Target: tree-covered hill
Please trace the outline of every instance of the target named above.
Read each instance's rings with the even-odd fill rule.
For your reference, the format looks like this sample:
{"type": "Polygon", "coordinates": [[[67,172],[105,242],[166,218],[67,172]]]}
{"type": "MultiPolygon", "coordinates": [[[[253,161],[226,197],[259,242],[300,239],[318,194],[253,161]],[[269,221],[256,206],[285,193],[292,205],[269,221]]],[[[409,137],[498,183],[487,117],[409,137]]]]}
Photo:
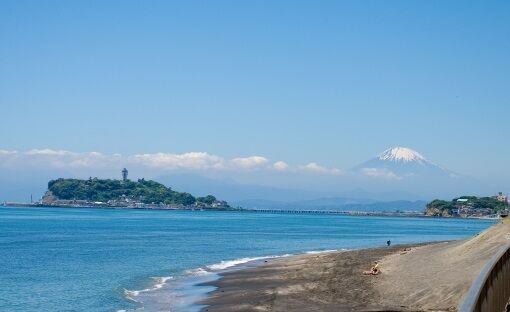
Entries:
{"type": "Polygon", "coordinates": [[[73,179],[61,179],[51,180],[48,184],[48,189],[56,199],[65,200],[82,200],[103,202],[107,202],[111,200],[118,200],[122,198],[128,198],[142,203],[149,204],[153,203],[158,204],[174,204],[188,206],[196,203],[210,206],[217,201],[215,197],[211,195],[197,198],[186,192],[178,192],[160,183],[150,180],[139,179],[138,181],[105,179],[91,178],[87,180],[73,179]]]}
{"type": "Polygon", "coordinates": [[[428,215],[443,216],[449,216],[458,215],[463,216],[484,215],[488,215],[500,213],[503,210],[508,208],[508,203],[497,199],[497,197],[487,197],[465,196],[460,196],[462,197],[455,198],[450,201],[435,199],[427,204],[425,213],[428,215]]]}

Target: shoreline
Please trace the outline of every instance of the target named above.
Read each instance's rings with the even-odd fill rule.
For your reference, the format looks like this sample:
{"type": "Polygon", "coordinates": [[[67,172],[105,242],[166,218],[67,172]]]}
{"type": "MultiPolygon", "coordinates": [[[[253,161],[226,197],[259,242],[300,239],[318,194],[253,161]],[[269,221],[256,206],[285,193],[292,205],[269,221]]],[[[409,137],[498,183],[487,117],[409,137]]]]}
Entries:
{"type": "Polygon", "coordinates": [[[201,312],[266,311],[376,311],[384,310],[395,311],[455,311],[461,300],[484,265],[499,248],[510,239],[510,220],[504,220],[469,238],[454,241],[413,244],[314,254],[303,254],[272,260],[254,267],[222,273],[219,279],[205,284],[216,287],[207,298],[197,303],[205,306],[201,312]],[[381,274],[374,276],[366,276],[361,273],[368,270],[374,261],[380,261],[381,274]]]}
{"type": "Polygon", "coordinates": [[[22,203],[0,203],[0,207],[11,208],[45,208],[68,209],[91,209],[140,210],[169,211],[191,211],[234,212],[257,213],[280,214],[291,214],[298,215],[303,214],[332,215],[370,217],[407,217],[457,219],[479,219],[496,220],[500,218],[487,217],[483,216],[479,217],[446,217],[425,215],[423,212],[416,211],[400,212],[385,212],[363,211],[317,210],[269,210],[257,209],[235,208],[192,208],[158,207],[141,207],[119,206],[98,206],[88,205],[84,206],[76,205],[53,205],[22,203]]]}
{"type": "MultiPolygon", "coordinates": [[[[327,253],[347,251],[348,250],[312,250],[301,253],[239,258],[228,260],[223,260],[219,262],[206,265],[186,270],[178,274],[170,276],[162,276],[150,277],[153,281],[153,283],[140,289],[123,289],[124,297],[128,300],[143,307],[144,303],[144,296],[152,297],[158,291],[170,291],[187,304],[182,305],[182,303],[170,306],[177,311],[200,311],[204,306],[200,302],[208,297],[213,290],[210,288],[216,288],[213,284],[219,280],[225,274],[242,270],[253,268],[265,263],[275,260],[304,255],[315,255],[327,253]]],[[[119,312],[136,311],[137,308],[133,309],[119,309],[115,311],[119,312]]]]}
{"type": "Polygon", "coordinates": [[[120,206],[113,206],[73,205],[54,205],[22,203],[0,203],[0,207],[11,208],[46,208],[69,209],[91,209],[140,210],[169,211],[191,211],[234,212],[257,213],[280,214],[292,214],[303,215],[307,214],[326,215],[356,216],[365,217],[406,217],[429,218],[456,219],[500,220],[502,216],[469,216],[465,217],[457,216],[436,216],[428,215],[422,212],[416,211],[394,212],[360,211],[322,210],[273,210],[259,209],[237,208],[216,208],[204,207],[200,208],[192,207],[187,208],[165,207],[142,207],[120,206]]]}
{"type": "Polygon", "coordinates": [[[71,205],[53,204],[27,203],[8,203],[0,203],[0,207],[11,208],[47,208],[70,209],[118,209],[151,210],[183,211],[244,211],[245,209],[240,208],[212,207],[173,207],[169,206],[167,207],[163,206],[159,207],[145,206],[119,206],[97,205],[81,205],[75,204],[71,205]]]}
{"type": "MultiPolygon", "coordinates": [[[[196,285],[200,286],[211,286],[217,289],[207,294],[207,298],[196,303],[198,306],[202,306],[201,312],[242,311],[273,311],[270,304],[263,307],[252,308],[256,301],[266,301],[262,292],[266,292],[266,288],[272,288],[280,285],[279,281],[273,285],[266,284],[275,271],[285,270],[287,268],[300,268],[305,262],[322,263],[328,262],[333,263],[358,259],[355,263],[349,263],[351,269],[353,265],[361,270],[369,270],[372,258],[378,260],[384,256],[405,249],[410,249],[431,244],[444,243],[440,242],[428,242],[396,245],[389,247],[378,247],[340,250],[311,251],[270,259],[264,262],[254,261],[248,267],[240,267],[224,272],[218,272],[218,278],[212,281],[196,285]],[[244,280],[263,287],[251,286],[243,287],[244,280]]],[[[307,306],[300,311],[315,311],[313,306],[307,306]]],[[[369,297],[371,294],[365,292],[364,297],[369,297]]],[[[295,311],[292,306],[286,311],[295,311]]],[[[316,311],[329,311],[322,308],[316,311]]]]}

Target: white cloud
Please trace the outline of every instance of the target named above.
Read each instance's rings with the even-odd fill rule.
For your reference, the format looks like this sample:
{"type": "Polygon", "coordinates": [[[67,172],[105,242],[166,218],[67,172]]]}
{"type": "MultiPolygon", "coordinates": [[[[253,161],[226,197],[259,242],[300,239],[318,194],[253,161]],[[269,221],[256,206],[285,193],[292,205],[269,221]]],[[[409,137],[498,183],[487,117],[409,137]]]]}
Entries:
{"type": "Polygon", "coordinates": [[[324,173],[328,171],[327,170],[326,168],[321,166],[314,162],[311,162],[304,166],[302,166],[303,171],[304,170],[316,172],[320,172],[324,173]]]}
{"type": "Polygon", "coordinates": [[[100,168],[117,165],[121,158],[111,155],[104,155],[100,153],[96,152],[90,152],[78,153],[60,150],[53,154],[51,152],[45,155],[51,156],[53,166],[64,168],[68,167],[73,168],[83,167],[85,168],[100,167],[100,168]]]}
{"type": "Polygon", "coordinates": [[[17,151],[1,150],[0,151],[0,156],[9,155],[14,155],[18,153],[17,151]]]}
{"type": "Polygon", "coordinates": [[[336,168],[327,168],[318,164],[315,162],[311,162],[306,165],[299,167],[301,170],[309,172],[325,174],[338,175],[342,174],[342,171],[336,168]]]}
{"type": "Polygon", "coordinates": [[[401,179],[401,177],[400,177],[393,172],[387,169],[383,168],[362,168],[362,173],[367,176],[374,177],[378,177],[390,179],[401,179]]]}
{"type": "Polygon", "coordinates": [[[62,150],[42,149],[33,149],[26,152],[24,153],[27,155],[31,155],[50,156],[62,156],[77,155],[78,153],[62,150]]]}
{"type": "Polygon", "coordinates": [[[338,169],[325,167],[313,162],[303,166],[292,167],[284,161],[271,162],[268,158],[258,155],[228,159],[205,152],[167,153],[152,153],[128,155],[114,154],[104,154],[97,152],[76,152],[65,150],[44,148],[18,152],[0,149],[0,167],[30,167],[72,169],[104,168],[109,169],[119,168],[125,166],[137,166],[161,170],[184,170],[205,171],[209,170],[224,171],[237,171],[264,170],[280,172],[309,172],[328,175],[339,175],[343,172],[338,169]]]}
{"type": "Polygon", "coordinates": [[[202,152],[190,152],[180,154],[166,153],[144,154],[140,154],[129,157],[130,161],[136,163],[154,168],[167,169],[190,169],[195,170],[216,169],[220,169],[224,168],[224,161],[221,157],[202,152]]]}
{"type": "Polygon", "coordinates": [[[252,169],[261,167],[265,166],[268,162],[268,159],[264,157],[260,156],[249,156],[251,157],[235,158],[231,160],[230,159],[230,164],[235,168],[248,169],[252,169]]]}
{"type": "Polygon", "coordinates": [[[103,168],[116,165],[121,158],[120,156],[110,155],[106,155],[96,152],[90,152],[80,153],[63,150],[41,149],[33,149],[25,152],[5,151],[4,150],[0,151],[0,157],[2,157],[2,164],[0,165],[11,167],[22,166],[24,167],[29,166],[59,168],[79,168],[81,167],[88,168],[92,167],[103,168]]]}
{"type": "Polygon", "coordinates": [[[65,167],[99,167],[116,166],[120,166],[122,161],[121,156],[113,155],[106,155],[96,152],[88,152],[86,153],[81,153],[71,154],[67,157],[61,160],[61,164],[65,167]]]}
{"type": "Polygon", "coordinates": [[[285,170],[289,168],[289,166],[286,162],[282,161],[278,161],[273,164],[273,168],[279,171],[281,171],[285,170]]]}
{"type": "Polygon", "coordinates": [[[16,151],[2,150],[0,150],[0,167],[11,167],[18,161],[19,157],[20,157],[18,152],[16,151]]]}

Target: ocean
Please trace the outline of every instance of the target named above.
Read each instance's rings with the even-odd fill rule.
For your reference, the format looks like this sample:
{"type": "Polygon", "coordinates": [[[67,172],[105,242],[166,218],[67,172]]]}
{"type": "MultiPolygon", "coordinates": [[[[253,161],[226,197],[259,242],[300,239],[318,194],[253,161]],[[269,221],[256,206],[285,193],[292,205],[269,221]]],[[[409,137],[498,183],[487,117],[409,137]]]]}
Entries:
{"type": "Polygon", "coordinates": [[[311,252],[384,246],[388,240],[395,244],[458,239],[470,236],[490,226],[494,220],[405,217],[374,217],[312,214],[277,214],[248,212],[174,211],[152,210],[62,208],[16,208],[0,207],[0,311],[177,311],[199,311],[201,306],[195,303],[214,288],[198,284],[216,279],[219,273],[271,257],[311,252]]]}

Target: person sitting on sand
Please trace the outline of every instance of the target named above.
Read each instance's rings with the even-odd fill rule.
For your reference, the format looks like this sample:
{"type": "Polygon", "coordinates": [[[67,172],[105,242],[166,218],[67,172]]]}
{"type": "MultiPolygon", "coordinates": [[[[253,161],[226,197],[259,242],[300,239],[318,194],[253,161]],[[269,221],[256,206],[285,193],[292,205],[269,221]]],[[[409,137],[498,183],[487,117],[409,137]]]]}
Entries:
{"type": "Polygon", "coordinates": [[[372,267],[370,271],[364,271],[363,274],[366,275],[378,275],[380,272],[379,268],[379,264],[376,260],[373,267],[372,265],[372,267]]]}
{"type": "Polygon", "coordinates": [[[380,270],[379,272],[379,264],[376,260],[374,263],[375,263],[373,267],[371,269],[372,274],[375,275],[379,274],[380,270]]]}
{"type": "Polygon", "coordinates": [[[400,254],[403,255],[407,254],[408,251],[411,251],[411,248],[404,248],[400,254]]]}

